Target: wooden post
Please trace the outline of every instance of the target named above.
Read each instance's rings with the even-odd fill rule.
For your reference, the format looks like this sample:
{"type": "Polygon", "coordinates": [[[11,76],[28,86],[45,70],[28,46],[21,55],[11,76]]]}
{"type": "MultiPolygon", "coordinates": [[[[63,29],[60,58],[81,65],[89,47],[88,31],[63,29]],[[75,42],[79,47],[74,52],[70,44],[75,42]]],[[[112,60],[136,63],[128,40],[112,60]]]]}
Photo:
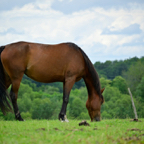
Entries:
{"type": "Polygon", "coordinates": [[[128,90],[131,97],[132,104],[135,116],[135,119],[137,122],[138,118],[135,106],[132,95],[129,87],[128,90]]]}

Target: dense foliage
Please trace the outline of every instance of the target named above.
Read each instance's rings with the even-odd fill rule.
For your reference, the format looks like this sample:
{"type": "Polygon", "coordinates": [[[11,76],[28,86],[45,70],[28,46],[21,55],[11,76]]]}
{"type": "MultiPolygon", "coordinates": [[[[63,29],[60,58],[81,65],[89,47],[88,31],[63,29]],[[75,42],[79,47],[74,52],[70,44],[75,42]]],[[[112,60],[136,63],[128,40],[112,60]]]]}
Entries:
{"type": "MultiPolygon", "coordinates": [[[[101,114],[102,118],[134,118],[133,109],[132,110],[131,100],[127,88],[130,87],[133,95],[138,115],[138,117],[144,117],[144,91],[143,87],[144,83],[144,56],[140,59],[136,58],[129,59],[124,61],[106,61],[105,63],[97,62],[94,65],[100,77],[101,87],[104,88],[105,86],[105,90],[103,94],[105,99],[105,103],[102,106],[101,110],[101,114]]],[[[62,83],[42,84],[34,81],[24,76],[19,90],[18,103],[21,114],[24,119],[57,119],[61,108],[63,95],[62,93],[63,87],[62,83]]],[[[71,91],[69,102],[67,109],[67,116],[72,119],[72,118],[81,119],[90,119],[85,105],[87,98],[87,90],[83,80],[79,81],[81,82],[76,83],[71,91]]],[[[10,120],[14,119],[14,114],[9,113],[5,117],[0,111],[0,119],[10,120]]]]}

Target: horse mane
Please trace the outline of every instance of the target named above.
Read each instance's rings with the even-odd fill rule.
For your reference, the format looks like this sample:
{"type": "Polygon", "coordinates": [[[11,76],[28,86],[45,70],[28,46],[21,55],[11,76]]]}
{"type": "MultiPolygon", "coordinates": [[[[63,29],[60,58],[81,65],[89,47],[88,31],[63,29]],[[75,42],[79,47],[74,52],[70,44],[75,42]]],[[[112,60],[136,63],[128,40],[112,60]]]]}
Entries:
{"type": "Polygon", "coordinates": [[[88,57],[85,53],[80,47],[73,43],[66,43],[70,46],[68,47],[72,47],[76,49],[76,50],[80,50],[80,51],[84,58],[86,65],[88,68],[88,70],[91,76],[91,80],[93,85],[99,96],[103,99],[103,96],[101,94],[101,88],[100,81],[98,75],[98,74],[95,69],[92,63],[88,57]]]}

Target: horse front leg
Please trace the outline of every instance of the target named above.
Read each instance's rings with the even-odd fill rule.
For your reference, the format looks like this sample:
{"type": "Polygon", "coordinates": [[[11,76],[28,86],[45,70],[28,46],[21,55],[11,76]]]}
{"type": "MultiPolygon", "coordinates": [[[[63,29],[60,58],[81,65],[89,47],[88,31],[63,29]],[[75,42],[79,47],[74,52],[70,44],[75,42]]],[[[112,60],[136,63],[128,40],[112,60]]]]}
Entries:
{"type": "Polygon", "coordinates": [[[23,121],[24,121],[21,116],[19,110],[17,103],[18,91],[20,85],[20,81],[16,81],[12,82],[12,87],[10,93],[10,95],[13,107],[15,115],[16,120],[23,121]]]}
{"type": "Polygon", "coordinates": [[[69,95],[72,88],[75,82],[75,78],[74,77],[70,77],[68,78],[67,78],[63,84],[63,102],[61,110],[59,114],[59,120],[68,122],[67,118],[66,117],[66,110],[69,99],[69,95]]]}

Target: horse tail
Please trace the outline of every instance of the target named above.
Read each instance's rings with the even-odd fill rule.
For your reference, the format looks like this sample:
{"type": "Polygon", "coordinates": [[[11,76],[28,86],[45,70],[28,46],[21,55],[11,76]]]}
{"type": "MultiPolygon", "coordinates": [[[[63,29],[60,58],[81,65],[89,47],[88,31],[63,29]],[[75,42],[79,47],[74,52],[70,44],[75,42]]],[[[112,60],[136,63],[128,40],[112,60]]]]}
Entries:
{"type": "Polygon", "coordinates": [[[9,105],[9,101],[11,101],[11,100],[6,90],[5,81],[5,77],[4,70],[1,60],[1,54],[5,47],[6,46],[1,46],[0,49],[0,108],[4,115],[6,115],[7,112],[12,111],[12,108],[10,104],[9,105]]]}

